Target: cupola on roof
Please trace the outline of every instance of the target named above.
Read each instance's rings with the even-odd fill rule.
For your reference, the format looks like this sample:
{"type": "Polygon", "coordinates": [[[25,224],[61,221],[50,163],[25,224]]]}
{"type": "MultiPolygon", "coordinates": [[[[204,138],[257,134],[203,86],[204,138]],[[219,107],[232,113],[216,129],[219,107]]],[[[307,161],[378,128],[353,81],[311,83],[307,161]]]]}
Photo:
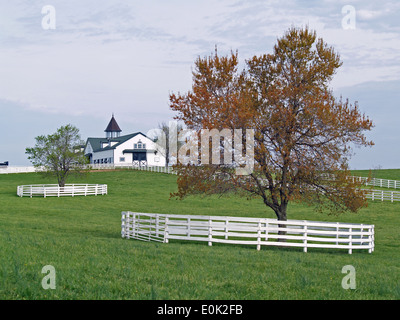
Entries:
{"type": "Polygon", "coordinates": [[[106,132],[120,132],[122,131],[119,126],[114,117],[114,114],[113,114],[111,119],[105,131],[106,132]]]}
{"type": "Polygon", "coordinates": [[[122,131],[119,126],[114,117],[114,113],[106,129],[105,130],[107,138],[111,138],[118,137],[120,136],[120,132],[122,131]]]}

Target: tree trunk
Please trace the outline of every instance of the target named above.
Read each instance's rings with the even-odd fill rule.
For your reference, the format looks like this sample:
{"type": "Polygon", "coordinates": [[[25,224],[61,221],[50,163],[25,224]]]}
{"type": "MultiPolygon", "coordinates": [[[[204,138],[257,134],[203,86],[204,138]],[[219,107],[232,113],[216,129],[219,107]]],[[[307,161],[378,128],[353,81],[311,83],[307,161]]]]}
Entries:
{"type": "Polygon", "coordinates": [[[63,188],[65,185],[65,180],[63,179],[61,179],[58,181],[59,187],[63,188]]]}
{"type": "MultiPolygon", "coordinates": [[[[286,208],[275,211],[275,213],[277,217],[278,221],[287,221],[286,208]]],[[[278,230],[278,235],[285,235],[287,234],[286,230],[280,230],[279,232],[278,230]]],[[[279,228],[285,229],[286,227],[286,225],[284,224],[278,224],[279,228]]],[[[286,239],[284,239],[278,238],[278,242],[286,242],[286,239]]]]}

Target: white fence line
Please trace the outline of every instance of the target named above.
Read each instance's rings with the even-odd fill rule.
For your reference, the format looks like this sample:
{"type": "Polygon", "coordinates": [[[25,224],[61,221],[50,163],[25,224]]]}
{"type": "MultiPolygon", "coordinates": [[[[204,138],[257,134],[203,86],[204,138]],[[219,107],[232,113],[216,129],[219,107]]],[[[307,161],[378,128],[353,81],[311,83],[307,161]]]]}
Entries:
{"type": "Polygon", "coordinates": [[[362,182],[366,185],[379,187],[386,188],[400,189],[400,181],[396,180],[392,180],[376,178],[372,178],[368,181],[367,177],[354,176],[350,176],[348,177],[354,181],[358,181],[362,182]]]}
{"type": "Polygon", "coordinates": [[[155,241],[167,243],[171,240],[204,241],[210,246],[214,243],[253,245],[259,250],[263,246],[301,247],[305,253],[310,248],[329,248],[346,249],[350,255],[352,250],[365,249],[370,253],[374,251],[374,225],[355,224],[334,222],[319,222],[303,220],[297,220],[279,221],[275,219],[215,216],[183,215],[173,215],[126,212],[122,212],[121,234],[123,238],[131,238],[146,241],[155,241]],[[284,242],[278,240],[286,240],[284,242]]]}
{"type": "Polygon", "coordinates": [[[393,202],[396,201],[400,201],[400,192],[396,191],[373,190],[372,190],[370,190],[370,191],[366,193],[366,198],[375,201],[373,200],[389,201],[393,202]]]}
{"type": "MultiPolygon", "coordinates": [[[[97,170],[112,170],[122,168],[142,171],[157,172],[159,173],[176,174],[172,167],[156,166],[140,166],[138,167],[131,164],[124,165],[102,164],[96,164],[94,165],[90,165],[92,169],[97,170]]],[[[394,191],[368,190],[366,195],[367,199],[373,200],[389,201],[393,202],[396,201],[400,201],[400,192],[394,191]]],[[[368,178],[364,177],[353,176],[349,176],[354,182],[357,178],[358,181],[363,181],[366,185],[370,185],[377,186],[385,188],[391,188],[400,189],[400,181],[394,180],[381,179],[373,178],[368,183],[368,178]]],[[[18,173],[35,172],[35,168],[33,167],[12,167],[0,168],[0,173],[18,173]]]]}
{"type": "Polygon", "coordinates": [[[54,196],[58,197],[63,196],[77,196],[100,195],[104,195],[108,193],[108,188],[106,184],[67,184],[63,187],[59,187],[59,185],[55,184],[45,184],[43,185],[23,185],[17,187],[17,194],[19,197],[28,196],[32,198],[34,196],[40,196],[45,198],[47,197],[54,196]]]}
{"type": "MultiPolygon", "coordinates": [[[[107,164],[90,164],[87,168],[95,170],[107,170],[124,169],[128,169],[144,171],[156,172],[172,174],[177,174],[174,172],[172,167],[158,166],[135,166],[132,164],[121,165],[107,164]]],[[[0,167],[0,174],[19,173],[30,173],[40,171],[40,169],[38,169],[33,166],[18,167],[9,166],[7,167],[0,167]]]]}
{"type": "Polygon", "coordinates": [[[5,167],[0,167],[0,174],[4,174],[19,173],[30,173],[35,172],[35,167],[33,166],[20,166],[22,167],[14,166],[9,166],[5,167]]]}
{"type": "Polygon", "coordinates": [[[163,173],[172,174],[176,174],[172,167],[158,166],[136,166],[132,164],[119,165],[109,164],[89,164],[90,168],[94,170],[105,170],[124,169],[128,169],[142,171],[146,171],[163,173]]]}
{"type": "MultiPolygon", "coordinates": [[[[172,167],[158,166],[135,166],[132,164],[119,165],[109,164],[89,164],[90,168],[94,170],[104,170],[125,169],[129,169],[142,171],[157,172],[171,174],[176,174],[172,167]]],[[[359,176],[350,176],[348,177],[354,181],[358,180],[365,183],[365,185],[375,186],[379,187],[386,188],[400,189],[400,180],[391,180],[385,179],[373,178],[368,182],[368,178],[359,176]]],[[[37,171],[34,166],[17,167],[10,166],[6,167],[0,167],[0,174],[15,173],[29,173],[37,171]]]]}

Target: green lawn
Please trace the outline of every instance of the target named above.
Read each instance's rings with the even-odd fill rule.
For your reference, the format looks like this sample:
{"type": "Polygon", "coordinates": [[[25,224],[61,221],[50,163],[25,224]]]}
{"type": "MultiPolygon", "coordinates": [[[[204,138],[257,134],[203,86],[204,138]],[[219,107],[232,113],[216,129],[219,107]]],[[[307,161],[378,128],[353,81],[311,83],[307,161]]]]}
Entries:
{"type": "MultiPolygon", "coordinates": [[[[176,176],[156,173],[131,171],[95,172],[84,180],[75,179],[68,182],[108,183],[109,195],[68,198],[19,198],[16,194],[17,185],[55,182],[33,174],[20,174],[0,175],[0,299],[223,299],[256,299],[400,299],[400,203],[380,202],[370,202],[368,207],[355,214],[332,216],[316,213],[309,207],[293,203],[289,209],[288,218],[324,221],[336,221],[375,224],[375,252],[369,255],[367,250],[356,251],[350,256],[346,250],[328,250],[309,249],[309,253],[303,253],[301,248],[295,249],[264,247],[258,252],[255,247],[227,245],[216,245],[209,247],[205,244],[172,241],[168,244],[121,239],[121,211],[127,210],[139,212],[267,217],[274,218],[273,212],[267,210],[260,200],[249,200],[233,197],[191,197],[182,201],[168,198],[170,193],[176,191],[176,176]],[[344,276],[341,272],[344,265],[353,265],[356,271],[356,290],[344,290],[340,284],[344,276]],[[44,290],[40,284],[44,276],[41,271],[45,265],[53,265],[56,271],[56,290],[44,290]]],[[[400,170],[392,170],[392,178],[400,178],[400,170]]]]}
{"type": "Polygon", "coordinates": [[[353,175],[368,177],[370,173],[372,178],[386,179],[391,180],[400,180],[400,169],[376,169],[372,170],[362,170],[352,171],[353,175]]]}

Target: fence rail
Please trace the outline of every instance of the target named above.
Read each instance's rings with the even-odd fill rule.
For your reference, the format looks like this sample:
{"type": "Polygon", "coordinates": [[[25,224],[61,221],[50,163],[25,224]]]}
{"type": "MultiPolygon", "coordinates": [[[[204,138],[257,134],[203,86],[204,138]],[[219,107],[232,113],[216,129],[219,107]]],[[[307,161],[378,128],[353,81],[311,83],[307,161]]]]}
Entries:
{"type": "Polygon", "coordinates": [[[68,184],[63,187],[59,187],[59,185],[55,184],[46,184],[42,185],[23,185],[17,187],[17,195],[20,197],[28,196],[32,198],[34,196],[48,197],[53,196],[59,197],[64,196],[73,196],[103,195],[107,194],[108,188],[106,184],[68,184]]]}
{"type": "Polygon", "coordinates": [[[253,245],[259,250],[263,246],[301,247],[305,253],[310,248],[329,248],[346,249],[350,255],[352,250],[365,249],[370,253],[374,251],[374,225],[353,224],[334,222],[319,222],[303,220],[297,220],[279,221],[275,219],[235,217],[185,215],[173,215],[126,212],[122,212],[122,227],[121,234],[123,238],[131,238],[146,241],[155,241],[167,243],[171,240],[206,241],[210,247],[214,243],[253,245]]]}

